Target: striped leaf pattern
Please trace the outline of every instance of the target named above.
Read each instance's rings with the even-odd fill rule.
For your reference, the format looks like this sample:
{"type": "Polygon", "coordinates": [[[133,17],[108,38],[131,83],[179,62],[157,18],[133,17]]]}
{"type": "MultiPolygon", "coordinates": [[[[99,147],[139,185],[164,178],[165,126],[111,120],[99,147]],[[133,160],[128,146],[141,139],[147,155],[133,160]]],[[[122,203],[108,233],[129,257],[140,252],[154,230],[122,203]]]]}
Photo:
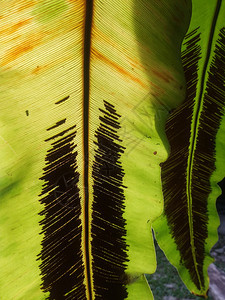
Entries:
{"type": "Polygon", "coordinates": [[[164,126],[168,112],[183,101],[185,80],[180,57],[180,48],[190,19],[190,2],[177,0],[168,1],[100,0],[5,0],[0,2],[0,67],[1,83],[0,87],[1,181],[0,227],[2,231],[0,261],[0,299],[58,299],[92,300],[152,299],[152,295],[143,273],[153,273],[156,267],[155,251],[151,231],[152,222],[162,213],[163,205],[159,164],[166,159],[167,155],[164,126]]]}
{"type": "Polygon", "coordinates": [[[171,153],[167,161],[162,164],[162,178],[165,207],[164,217],[157,221],[155,229],[159,234],[159,240],[161,244],[160,230],[164,227],[165,232],[162,234],[171,235],[172,240],[169,247],[162,242],[161,246],[169,258],[178,269],[184,282],[194,294],[206,295],[208,288],[207,267],[212,261],[209,254],[210,249],[215,243],[217,239],[216,231],[219,224],[215,203],[216,199],[220,192],[216,185],[224,176],[224,171],[219,165],[225,158],[222,159],[224,142],[220,132],[224,132],[223,122],[225,111],[225,9],[223,1],[212,1],[206,4],[201,1],[193,1],[193,9],[190,27],[183,43],[182,54],[182,59],[187,85],[185,103],[173,112],[167,121],[166,130],[167,136],[171,146],[171,153]],[[207,14],[209,24],[207,28],[199,19],[204,18],[207,14]],[[172,251],[176,252],[176,263],[172,255],[172,251]],[[200,7],[203,7],[201,16],[199,16],[200,7]]]}

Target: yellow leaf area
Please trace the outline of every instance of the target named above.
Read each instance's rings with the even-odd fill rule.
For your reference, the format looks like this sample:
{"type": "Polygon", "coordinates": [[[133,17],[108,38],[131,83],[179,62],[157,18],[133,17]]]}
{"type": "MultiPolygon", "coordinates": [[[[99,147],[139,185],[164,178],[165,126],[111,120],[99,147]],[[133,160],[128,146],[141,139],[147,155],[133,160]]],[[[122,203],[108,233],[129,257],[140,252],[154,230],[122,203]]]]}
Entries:
{"type": "MultiPolygon", "coordinates": [[[[59,128],[55,126],[60,120],[67,120],[59,127],[63,131],[75,125],[77,133],[74,142],[77,153],[77,171],[80,175],[78,186],[80,193],[82,210],[80,218],[82,223],[82,250],[85,254],[85,221],[84,146],[84,94],[84,57],[86,1],[74,0],[6,0],[0,2],[0,106],[0,143],[1,147],[0,160],[0,176],[1,193],[0,226],[3,231],[1,244],[0,263],[2,272],[0,278],[0,299],[26,299],[39,300],[45,297],[40,288],[41,282],[39,264],[36,259],[41,249],[41,239],[39,222],[42,218],[37,214],[43,209],[39,201],[43,182],[39,180],[42,176],[45,165],[45,157],[49,150],[51,144],[44,141],[59,133],[59,128]]],[[[180,51],[178,46],[184,34],[184,25],[178,31],[180,19],[175,18],[175,9],[177,1],[172,1],[172,5],[165,0],[156,5],[150,1],[105,1],[95,0],[93,4],[93,13],[90,54],[90,91],[88,107],[89,129],[88,136],[89,166],[89,212],[93,201],[93,186],[92,169],[96,147],[94,143],[96,130],[100,127],[99,109],[104,109],[103,101],[110,103],[121,117],[118,133],[127,152],[120,159],[124,172],[125,197],[126,241],[129,246],[127,271],[131,282],[135,281],[136,287],[130,283],[128,290],[130,300],[134,299],[143,290],[143,299],[148,299],[148,285],[140,274],[154,272],[156,267],[154,247],[151,234],[151,223],[163,211],[159,164],[167,158],[166,142],[162,141],[165,120],[169,110],[183,101],[185,86],[181,62],[176,60],[180,51]]],[[[91,233],[91,214],[90,214],[87,232],[91,233]]],[[[92,264],[91,239],[89,238],[90,261],[92,264]]],[[[176,8],[186,11],[183,4],[176,8]]],[[[85,266],[85,255],[82,257],[85,266]]]]}

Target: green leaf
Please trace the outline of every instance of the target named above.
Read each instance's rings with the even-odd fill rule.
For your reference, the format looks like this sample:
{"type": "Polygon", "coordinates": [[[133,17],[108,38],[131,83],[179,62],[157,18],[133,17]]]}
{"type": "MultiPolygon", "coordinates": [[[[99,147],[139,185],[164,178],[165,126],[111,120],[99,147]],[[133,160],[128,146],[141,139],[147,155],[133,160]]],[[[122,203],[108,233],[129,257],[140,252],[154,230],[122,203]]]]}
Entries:
{"type": "Polygon", "coordinates": [[[159,164],[167,158],[164,125],[169,111],[183,101],[185,80],[180,59],[180,46],[189,22],[190,10],[185,0],[161,1],[109,0],[105,1],[63,0],[8,0],[0,2],[0,90],[1,100],[0,123],[1,146],[0,159],[1,181],[0,225],[1,231],[0,274],[0,299],[108,299],[153,299],[143,273],[153,273],[156,267],[155,253],[151,233],[151,224],[161,214],[163,207],[159,164]]]}
{"type": "Polygon", "coordinates": [[[212,1],[192,0],[192,14],[190,26],[182,46],[182,60],[187,84],[186,97],[184,104],[175,110],[168,119],[166,127],[167,136],[171,146],[171,152],[167,161],[162,164],[162,181],[165,204],[165,213],[154,225],[159,244],[173,265],[177,267],[182,279],[190,291],[196,294],[206,295],[209,283],[207,269],[212,260],[209,253],[211,248],[217,241],[217,229],[219,222],[215,204],[216,199],[221,192],[217,184],[224,176],[224,147],[225,121],[224,116],[225,106],[225,1],[212,1]]]}

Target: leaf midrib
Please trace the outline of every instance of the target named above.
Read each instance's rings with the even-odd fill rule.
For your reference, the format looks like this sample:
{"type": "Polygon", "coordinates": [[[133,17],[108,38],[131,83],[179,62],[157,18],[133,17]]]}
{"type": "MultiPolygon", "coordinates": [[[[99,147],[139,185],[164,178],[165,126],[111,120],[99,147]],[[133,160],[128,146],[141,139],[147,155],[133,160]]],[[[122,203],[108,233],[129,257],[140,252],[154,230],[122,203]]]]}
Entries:
{"type": "Polygon", "coordinates": [[[93,289],[92,285],[91,272],[91,251],[90,247],[89,226],[89,140],[89,112],[90,90],[90,63],[91,41],[92,20],[93,16],[93,0],[85,0],[85,20],[84,39],[84,43],[83,47],[84,51],[83,58],[83,148],[84,166],[83,164],[84,172],[83,184],[84,186],[84,201],[85,205],[84,212],[84,217],[85,221],[84,226],[85,251],[84,255],[86,276],[87,284],[87,294],[88,300],[93,300],[93,295],[92,291],[93,289]]]}

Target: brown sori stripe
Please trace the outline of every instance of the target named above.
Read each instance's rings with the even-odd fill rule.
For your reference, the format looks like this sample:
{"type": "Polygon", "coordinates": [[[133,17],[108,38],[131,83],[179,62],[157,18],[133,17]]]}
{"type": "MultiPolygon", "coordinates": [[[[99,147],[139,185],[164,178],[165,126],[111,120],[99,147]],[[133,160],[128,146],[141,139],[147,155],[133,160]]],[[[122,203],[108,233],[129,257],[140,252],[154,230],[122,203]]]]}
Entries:
{"type": "Polygon", "coordinates": [[[167,161],[162,164],[162,178],[165,203],[165,212],[172,235],[174,238],[181,256],[181,262],[188,270],[193,281],[199,290],[203,290],[205,285],[203,271],[203,266],[205,255],[205,241],[208,235],[207,228],[208,217],[207,212],[207,202],[209,194],[211,190],[210,183],[210,177],[215,168],[215,141],[217,132],[224,112],[225,90],[225,44],[224,29],[222,29],[217,43],[209,73],[206,91],[204,95],[203,108],[201,112],[199,125],[195,129],[197,142],[196,147],[191,153],[193,156],[192,181],[186,184],[187,172],[187,161],[189,153],[189,143],[193,113],[194,99],[196,95],[198,61],[200,58],[200,48],[198,45],[200,35],[197,28],[187,36],[186,49],[182,54],[182,58],[187,84],[187,93],[186,100],[183,105],[173,112],[167,122],[166,131],[171,147],[171,153],[167,161]],[[189,222],[188,217],[188,205],[186,192],[187,184],[189,184],[192,198],[192,221],[194,237],[193,235],[197,267],[197,271],[194,262],[191,246],[189,222]]]}
{"type": "Polygon", "coordinates": [[[94,277],[94,288],[96,296],[95,299],[119,300],[125,299],[127,295],[125,284],[122,283],[122,279],[125,278],[125,273],[127,257],[127,246],[125,240],[126,233],[125,226],[126,223],[123,217],[124,209],[124,190],[125,186],[122,184],[124,173],[120,162],[120,158],[125,148],[121,145],[121,141],[116,133],[120,127],[119,122],[120,115],[116,112],[115,107],[108,102],[104,101],[105,110],[100,109],[103,116],[98,117],[101,121],[100,126],[96,132],[95,136],[98,141],[94,143],[98,146],[94,159],[93,171],[94,187],[94,198],[92,208],[92,240],[93,267],[94,277]]]}
{"type": "MultiPolygon", "coordinates": [[[[203,282],[200,283],[196,274],[194,259],[192,253],[190,235],[189,213],[188,210],[188,200],[186,192],[187,184],[187,169],[189,150],[189,145],[191,134],[191,125],[193,114],[194,100],[196,96],[197,85],[198,81],[197,76],[198,62],[200,58],[200,47],[197,45],[200,39],[200,35],[197,28],[186,36],[186,49],[182,54],[182,60],[187,84],[186,97],[184,104],[173,112],[166,123],[166,132],[171,148],[171,152],[167,161],[162,164],[162,182],[165,205],[165,213],[171,233],[176,243],[181,256],[181,263],[188,269],[192,279],[198,288],[201,289],[203,282]]],[[[198,272],[200,272],[202,277],[202,258],[198,272]]]]}
{"type": "MultiPolygon", "coordinates": [[[[40,214],[44,217],[40,224],[42,228],[43,239],[41,244],[42,248],[39,258],[41,262],[40,268],[43,282],[42,288],[45,292],[49,292],[49,296],[47,299],[57,300],[68,299],[75,299],[82,300],[86,299],[85,286],[83,285],[84,275],[84,268],[82,264],[81,239],[81,223],[80,219],[81,207],[79,194],[79,190],[77,186],[79,175],[77,171],[76,160],[77,152],[74,152],[75,147],[73,143],[76,133],[73,126],[46,140],[47,141],[53,141],[49,150],[46,156],[46,165],[43,176],[41,178],[44,182],[43,189],[41,195],[43,197],[40,201],[44,208],[40,214]]],[[[55,125],[47,130],[55,129],[55,125]]]]}
{"type": "Polygon", "coordinates": [[[47,131],[48,131],[57,127],[61,125],[66,122],[66,119],[65,119],[58,121],[56,124],[47,129],[47,131]]]}
{"type": "MultiPolygon", "coordinates": [[[[196,212],[200,211],[200,215],[198,217],[200,219],[200,223],[194,222],[194,232],[196,232],[196,241],[206,238],[203,232],[207,231],[207,202],[208,196],[211,191],[210,181],[210,177],[215,169],[215,164],[216,154],[215,150],[216,142],[216,136],[223,116],[225,112],[225,28],[221,28],[214,53],[214,55],[210,69],[204,99],[203,109],[200,117],[199,128],[195,158],[194,159],[193,167],[195,171],[193,175],[193,181],[195,184],[193,191],[193,196],[196,200],[193,204],[193,211],[197,218],[196,212]],[[200,163],[201,169],[199,166],[200,163]]],[[[202,243],[202,247],[197,255],[198,262],[202,257],[199,254],[204,251],[204,246],[202,243]]]]}
{"type": "Polygon", "coordinates": [[[56,102],[55,104],[60,104],[64,102],[69,99],[70,96],[67,96],[62,99],[56,102]]]}

